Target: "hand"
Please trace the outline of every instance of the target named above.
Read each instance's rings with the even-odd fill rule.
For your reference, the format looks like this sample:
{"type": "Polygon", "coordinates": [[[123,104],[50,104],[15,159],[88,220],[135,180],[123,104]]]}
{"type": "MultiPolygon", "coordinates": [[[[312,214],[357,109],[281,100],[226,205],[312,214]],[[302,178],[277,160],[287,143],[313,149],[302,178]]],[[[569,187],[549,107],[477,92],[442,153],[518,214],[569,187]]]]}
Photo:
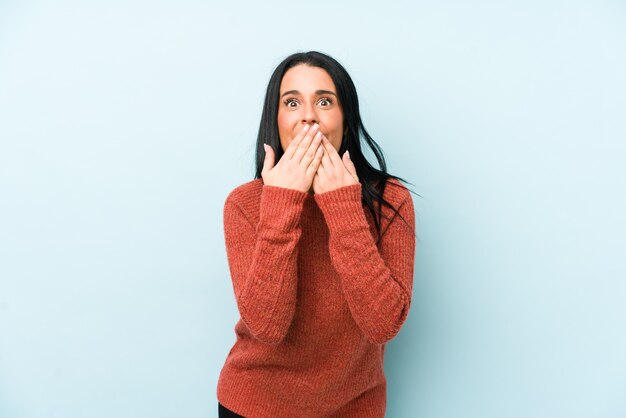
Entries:
{"type": "Polygon", "coordinates": [[[265,185],[269,185],[274,186],[298,190],[304,192],[308,192],[311,187],[312,182],[316,172],[321,162],[323,148],[321,145],[321,132],[319,132],[319,125],[316,124],[312,126],[305,125],[302,129],[290,143],[278,163],[274,166],[275,155],[274,150],[268,145],[263,145],[266,153],[261,174],[265,185]]]}
{"type": "Polygon", "coordinates": [[[347,150],[341,158],[335,149],[325,136],[322,135],[322,144],[324,151],[319,168],[318,168],[313,180],[313,189],[315,194],[319,194],[342,187],[359,183],[359,181],[354,164],[350,159],[347,150]]]}

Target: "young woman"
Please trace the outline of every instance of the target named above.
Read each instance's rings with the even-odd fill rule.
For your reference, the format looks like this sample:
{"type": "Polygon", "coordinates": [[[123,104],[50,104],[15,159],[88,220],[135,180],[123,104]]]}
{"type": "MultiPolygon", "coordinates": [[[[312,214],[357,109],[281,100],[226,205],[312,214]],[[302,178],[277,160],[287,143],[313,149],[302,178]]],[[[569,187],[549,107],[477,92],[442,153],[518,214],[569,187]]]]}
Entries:
{"type": "Polygon", "coordinates": [[[386,381],[383,364],[385,344],[397,334],[407,317],[411,301],[415,253],[414,209],[410,192],[398,181],[403,179],[387,173],[381,150],[364,128],[360,116],[356,89],[346,70],[335,60],[327,55],[314,51],[292,54],[277,66],[269,81],[257,140],[256,179],[237,187],[225,198],[224,225],[226,248],[235,297],[241,318],[235,326],[236,341],[229,353],[219,377],[217,392],[219,417],[277,418],[336,417],[381,418],[386,414],[386,381]],[[370,147],[379,163],[380,171],[369,164],[362,152],[361,139],[370,147]]]}

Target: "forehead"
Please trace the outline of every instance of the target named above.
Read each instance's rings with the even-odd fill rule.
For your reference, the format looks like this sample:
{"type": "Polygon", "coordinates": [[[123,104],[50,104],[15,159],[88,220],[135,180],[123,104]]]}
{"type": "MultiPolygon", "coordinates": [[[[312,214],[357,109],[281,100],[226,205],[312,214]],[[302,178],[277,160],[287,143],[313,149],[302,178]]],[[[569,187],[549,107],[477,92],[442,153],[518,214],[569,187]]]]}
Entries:
{"type": "Polygon", "coordinates": [[[304,64],[299,64],[286,71],[281,81],[280,90],[280,94],[286,91],[293,90],[297,90],[304,94],[310,93],[319,90],[328,90],[335,91],[335,86],[329,74],[323,69],[318,67],[314,67],[304,64]]]}

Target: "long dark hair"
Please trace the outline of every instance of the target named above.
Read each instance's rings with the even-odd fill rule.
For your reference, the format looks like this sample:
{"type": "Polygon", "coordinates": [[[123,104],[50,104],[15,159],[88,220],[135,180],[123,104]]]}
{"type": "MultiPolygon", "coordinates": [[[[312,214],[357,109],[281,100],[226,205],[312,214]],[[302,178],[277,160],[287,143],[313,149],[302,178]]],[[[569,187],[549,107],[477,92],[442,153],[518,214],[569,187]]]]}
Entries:
{"type": "Polygon", "coordinates": [[[351,78],[343,66],[332,57],[316,51],[293,53],[283,60],[276,68],[272,74],[268,84],[258,134],[256,148],[256,170],[255,179],[261,178],[265,153],[263,146],[264,142],[274,149],[276,163],[284,153],[280,141],[277,119],[279,102],[280,86],[283,77],[287,70],[299,64],[304,64],[323,69],[329,74],[335,85],[338,98],[343,110],[344,120],[344,135],[338,153],[341,157],[347,149],[350,153],[350,158],[356,167],[357,175],[362,186],[362,201],[368,208],[373,217],[378,235],[377,243],[382,236],[381,225],[381,205],[387,206],[402,218],[397,209],[383,198],[384,191],[387,184],[387,180],[391,178],[408,183],[404,179],[387,173],[385,160],[381,149],[367,132],[360,117],[358,98],[355,86],[351,78]],[[362,152],[360,138],[370,147],[378,162],[380,170],[372,166],[367,160],[362,152]],[[378,203],[375,208],[374,202],[378,203]]]}

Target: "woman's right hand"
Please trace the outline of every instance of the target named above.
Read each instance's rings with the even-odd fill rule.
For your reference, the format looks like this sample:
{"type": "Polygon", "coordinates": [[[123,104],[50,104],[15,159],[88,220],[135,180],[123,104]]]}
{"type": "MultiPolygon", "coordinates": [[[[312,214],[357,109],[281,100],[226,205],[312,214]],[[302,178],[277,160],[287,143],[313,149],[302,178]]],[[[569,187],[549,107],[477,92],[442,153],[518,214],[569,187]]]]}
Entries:
{"type": "Polygon", "coordinates": [[[311,126],[307,124],[290,143],[278,163],[274,166],[275,154],[270,145],[264,144],[265,153],[265,157],[261,174],[265,185],[280,187],[298,190],[304,192],[308,192],[311,187],[313,179],[321,162],[324,148],[321,144],[322,135],[317,124],[311,126]]]}

